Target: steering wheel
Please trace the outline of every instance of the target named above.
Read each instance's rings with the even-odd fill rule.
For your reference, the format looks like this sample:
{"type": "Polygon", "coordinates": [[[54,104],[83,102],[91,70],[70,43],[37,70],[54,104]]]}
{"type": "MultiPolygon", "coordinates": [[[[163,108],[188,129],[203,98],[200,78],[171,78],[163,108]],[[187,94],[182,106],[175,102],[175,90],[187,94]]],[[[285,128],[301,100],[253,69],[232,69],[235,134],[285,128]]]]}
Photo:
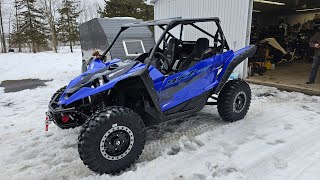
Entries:
{"type": "Polygon", "coordinates": [[[156,64],[160,66],[160,71],[163,72],[164,72],[164,74],[170,73],[169,72],[169,65],[170,65],[169,61],[165,55],[159,52],[157,52],[156,51],[155,56],[158,55],[158,58],[161,64],[158,64],[159,63],[158,61],[155,63],[158,63],[156,64]]]}

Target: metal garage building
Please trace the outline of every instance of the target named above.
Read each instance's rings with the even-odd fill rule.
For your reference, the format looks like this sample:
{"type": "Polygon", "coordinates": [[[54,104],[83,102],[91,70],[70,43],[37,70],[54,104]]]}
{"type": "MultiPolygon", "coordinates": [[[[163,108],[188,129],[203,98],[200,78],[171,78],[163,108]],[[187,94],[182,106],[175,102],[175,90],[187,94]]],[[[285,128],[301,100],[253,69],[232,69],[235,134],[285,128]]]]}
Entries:
{"type": "MultiPolygon", "coordinates": [[[[162,19],[176,17],[190,18],[201,17],[220,17],[222,27],[228,42],[231,49],[237,50],[247,45],[249,45],[250,39],[251,24],[253,4],[253,0],[154,0],[150,3],[153,3],[155,12],[154,17],[156,19],[162,19]]],[[[235,71],[239,73],[240,77],[246,78],[247,72],[247,62],[243,62],[245,63],[240,64],[235,71]]],[[[198,35],[194,33],[202,33],[194,31],[192,32],[188,32],[184,34],[184,38],[188,39],[198,35]]],[[[209,26],[205,26],[201,27],[208,31],[215,31],[209,26]]],[[[156,29],[155,33],[156,39],[160,36],[160,31],[156,29]]]]}

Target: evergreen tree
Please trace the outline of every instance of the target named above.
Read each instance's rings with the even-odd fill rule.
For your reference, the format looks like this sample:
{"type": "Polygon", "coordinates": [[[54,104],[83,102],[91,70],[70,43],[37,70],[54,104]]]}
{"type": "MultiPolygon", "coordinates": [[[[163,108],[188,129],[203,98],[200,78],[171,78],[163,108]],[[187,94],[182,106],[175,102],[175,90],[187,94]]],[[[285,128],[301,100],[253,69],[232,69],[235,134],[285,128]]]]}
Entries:
{"type": "Polygon", "coordinates": [[[105,0],[105,5],[103,10],[102,11],[99,7],[98,13],[99,13],[101,17],[133,17],[139,19],[147,20],[151,20],[155,17],[153,17],[154,10],[152,5],[148,5],[141,0],[111,0],[107,1],[105,0]]]}
{"type": "Polygon", "coordinates": [[[63,3],[63,7],[57,10],[59,11],[60,17],[58,20],[58,40],[64,43],[69,43],[70,49],[72,53],[73,51],[73,45],[75,42],[80,40],[77,18],[78,18],[81,12],[78,10],[79,2],[74,0],[64,0],[63,3]]]}
{"type": "Polygon", "coordinates": [[[33,53],[35,53],[44,47],[47,47],[47,33],[48,35],[47,25],[44,23],[45,19],[44,13],[42,9],[36,8],[36,0],[16,0],[16,8],[20,10],[19,11],[16,16],[17,20],[15,31],[12,35],[13,43],[26,43],[31,45],[31,49],[33,53]]]}

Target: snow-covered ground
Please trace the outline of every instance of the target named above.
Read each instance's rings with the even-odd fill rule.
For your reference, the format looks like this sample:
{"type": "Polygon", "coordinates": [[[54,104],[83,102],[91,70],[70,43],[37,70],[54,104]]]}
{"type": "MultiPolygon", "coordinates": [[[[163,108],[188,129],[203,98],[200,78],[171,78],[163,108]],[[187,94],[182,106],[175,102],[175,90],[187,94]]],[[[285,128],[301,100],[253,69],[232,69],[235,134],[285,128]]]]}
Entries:
{"type": "Polygon", "coordinates": [[[137,163],[130,169],[117,176],[104,175],[100,177],[85,167],[79,157],[77,150],[77,138],[80,128],[69,130],[62,130],[53,125],[49,126],[49,132],[44,132],[44,125],[45,113],[50,96],[58,89],[66,84],[74,77],[80,73],[81,65],[81,55],[79,49],[76,54],[62,53],[58,54],[50,53],[26,54],[0,54],[0,81],[30,78],[53,79],[44,87],[13,93],[5,93],[2,87],[0,91],[0,179],[88,179],[165,179],[182,180],[187,179],[194,180],[217,179],[257,179],[288,180],[292,179],[309,180],[320,180],[320,97],[307,96],[299,93],[291,93],[280,91],[274,88],[252,85],[253,99],[248,115],[241,121],[233,123],[226,123],[221,121],[214,106],[206,106],[204,110],[198,113],[194,117],[175,120],[148,129],[147,134],[148,140],[145,150],[137,163]]]}

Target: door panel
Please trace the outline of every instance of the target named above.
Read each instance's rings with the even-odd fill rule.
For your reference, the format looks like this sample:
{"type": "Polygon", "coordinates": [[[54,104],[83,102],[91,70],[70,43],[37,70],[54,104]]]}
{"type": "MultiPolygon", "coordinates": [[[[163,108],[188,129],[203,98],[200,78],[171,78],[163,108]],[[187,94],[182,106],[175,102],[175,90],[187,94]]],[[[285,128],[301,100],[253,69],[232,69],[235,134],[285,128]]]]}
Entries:
{"type": "Polygon", "coordinates": [[[229,58],[232,53],[226,52],[226,53],[215,56],[201,61],[191,68],[187,70],[170,76],[164,79],[159,96],[159,100],[162,111],[165,111],[182,103],[186,101],[203,93],[207,87],[215,82],[219,67],[221,67],[227,58],[229,58]]]}

